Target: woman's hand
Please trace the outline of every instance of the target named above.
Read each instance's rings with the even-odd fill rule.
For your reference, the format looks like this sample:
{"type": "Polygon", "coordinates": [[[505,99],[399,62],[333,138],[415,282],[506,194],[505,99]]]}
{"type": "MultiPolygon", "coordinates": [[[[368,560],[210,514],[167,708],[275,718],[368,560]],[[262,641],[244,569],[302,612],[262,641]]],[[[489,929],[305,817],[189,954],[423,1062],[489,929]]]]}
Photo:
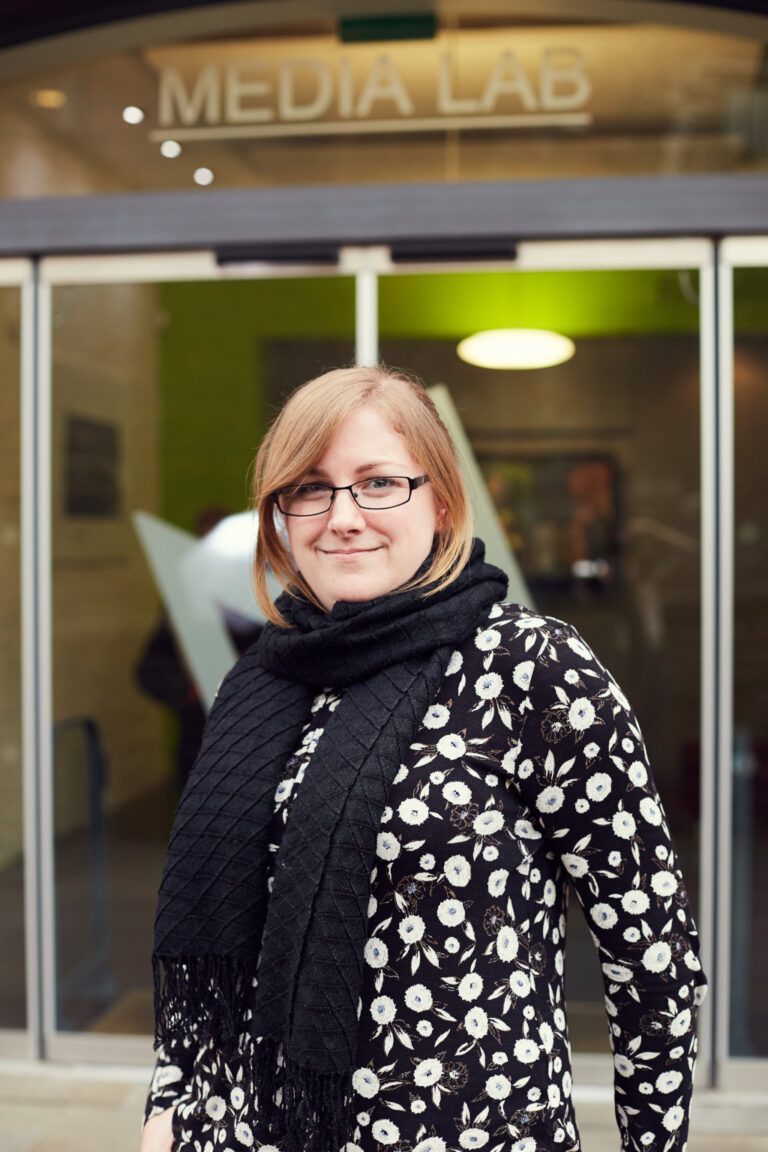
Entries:
{"type": "Polygon", "coordinates": [[[148,1119],[143,1129],[140,1152],[172,1152],[173,1143],[172,1120],[174,1108],[170,1107],[148,1119]]]}

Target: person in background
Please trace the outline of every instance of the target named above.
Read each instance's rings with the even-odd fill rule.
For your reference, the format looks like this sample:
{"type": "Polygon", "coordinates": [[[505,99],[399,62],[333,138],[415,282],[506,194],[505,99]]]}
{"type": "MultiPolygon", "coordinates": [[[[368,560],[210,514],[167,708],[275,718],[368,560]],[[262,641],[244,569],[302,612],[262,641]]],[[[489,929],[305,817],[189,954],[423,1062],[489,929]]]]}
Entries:
{"type": "Polygon", "coordinates": [[[507,578],[483,559],[453,443],[423,387],[404,373],[378,366],[334,370],[300,387],[281,409],[256,458],[254,502],[259,514],[255,587],[270,622],[221,685],[174,827],[159,895],[154,955],[158,1057],[146,1107],[141,1152],[255,1148],[267,1152],[462,1152],[579,1152],[564,983],[568,890],[574,890],[591,930],[601,965],[615,1072],[615,1105],[622,1149],[685,1149],[696,1051],[696,1010],[707,988],[689,901],[639,725],[628,699],[581,635],[568,623],[505,601],[507,578]],[[268,563],[286,590],[273,604],[265,588],[268,563]]]}

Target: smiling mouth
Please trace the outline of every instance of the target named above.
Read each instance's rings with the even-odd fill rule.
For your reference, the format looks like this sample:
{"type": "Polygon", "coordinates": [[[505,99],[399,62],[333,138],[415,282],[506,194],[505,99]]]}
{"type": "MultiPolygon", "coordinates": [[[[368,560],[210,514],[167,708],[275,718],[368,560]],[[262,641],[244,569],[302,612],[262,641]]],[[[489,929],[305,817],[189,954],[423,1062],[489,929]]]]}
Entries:
{"type": "Polygon", "coordinates": [[[374,552],[378,550],[378,548],[372,548],[370,549],[356,549],[344,550],[340,549],[336,550],[321,550],[327,555],[337,557],[343,557],[347,556],[352,557],[360,556],[374,552]]]}

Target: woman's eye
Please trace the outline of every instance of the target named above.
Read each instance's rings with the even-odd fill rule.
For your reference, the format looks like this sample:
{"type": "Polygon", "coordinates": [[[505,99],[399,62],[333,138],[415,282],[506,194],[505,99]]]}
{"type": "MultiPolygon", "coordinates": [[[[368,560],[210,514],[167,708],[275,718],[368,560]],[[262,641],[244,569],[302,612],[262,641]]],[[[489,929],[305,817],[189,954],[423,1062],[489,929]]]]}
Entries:
{"type": "Polygon", "coordinates": [[[329,491],[329,486],[318,483],[308,483],[296,487],[294,491],[295,496],[309,498],[316,496],[321,496],[325,494],[329,491]]]}
{"type": "Polygon", "coordinates": [[[396,486],[396,480],[388,477],[375,477],[364,482],[364,487],[366,491],[386,491],[391,489],[396,486]]]}

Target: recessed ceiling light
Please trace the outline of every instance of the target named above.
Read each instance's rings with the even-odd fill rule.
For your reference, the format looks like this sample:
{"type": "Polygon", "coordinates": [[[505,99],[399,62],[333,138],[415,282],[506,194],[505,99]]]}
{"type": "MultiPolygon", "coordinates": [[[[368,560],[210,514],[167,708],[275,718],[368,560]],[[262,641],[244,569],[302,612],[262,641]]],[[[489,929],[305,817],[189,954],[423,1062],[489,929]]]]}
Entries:
{"type": "Polygon", "coordinates": [[[140,108],[136,106],[126,106],[122,112],[122,117],[125,122],[132,125],[140,124],[144,120],[145,116],[144,111],[140,108]]]}
{"type": "Polygon", "coordinates": [[[574,355],[575,346],[571,340],[555,332],[537,329],[493,329],[479,332],[461,341],[456,349],[459,357],[469,363],[482,367],[497,369],[520,369],[548,367],[566,361],[574,355]]]}
{"type": "Polygon", "coordinates": [[[214,181],[215,177],[213,172],[210,168],[204,167],[199,167],[194,171],[193,178],[196,183],[203,186],[209,185],[214,181]]]}
{"type": "Polygon", "coordinates": [[[31,98],[33,104],[39,108],[52,109],[57,109],[63,107],[66,103],[67,98],[65,93],[58,89],[48,88],[44,88],[33,91],[31,98]]]}
{"type": "Polygon", "coordinates": [[[163,157],[170,158],[176,158],[181,154],[182,148],[180,144],[174,140],[166,140],[161,143],[160,150],[163,157]]]}

